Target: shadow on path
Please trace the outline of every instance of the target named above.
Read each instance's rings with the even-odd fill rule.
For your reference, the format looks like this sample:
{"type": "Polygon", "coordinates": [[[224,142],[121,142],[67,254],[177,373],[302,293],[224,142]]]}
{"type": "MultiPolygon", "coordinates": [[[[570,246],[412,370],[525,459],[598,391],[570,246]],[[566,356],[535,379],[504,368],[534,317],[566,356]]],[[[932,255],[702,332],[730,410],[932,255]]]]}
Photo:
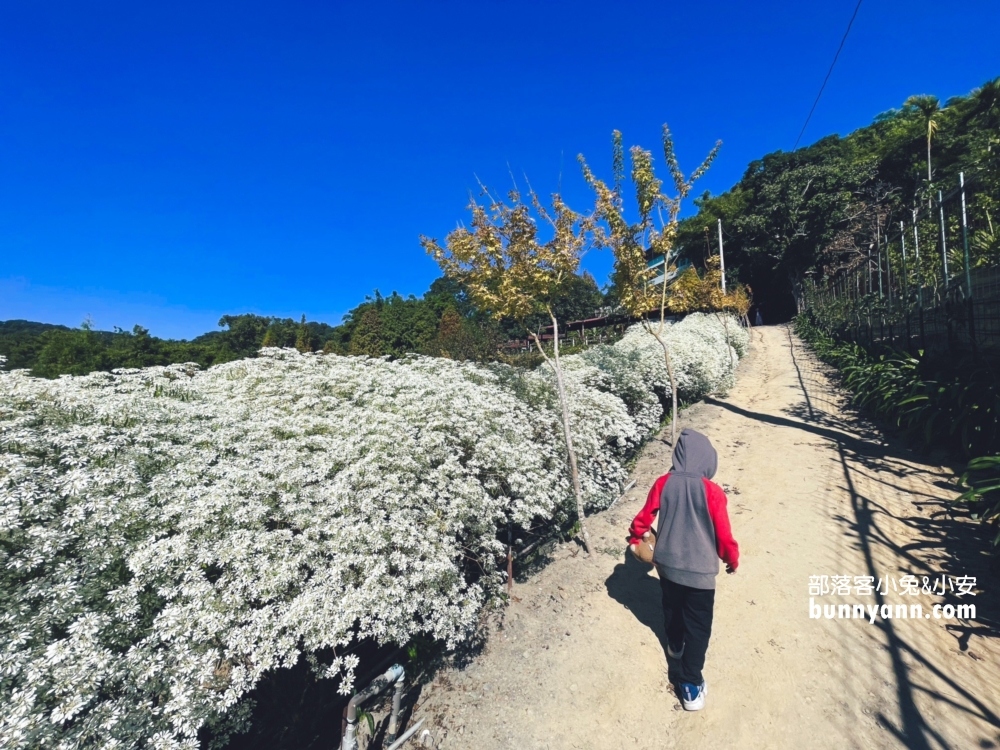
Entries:
{"type": "Polygon", "coordinates": [[[650,575],[650,568],[636,560],[627,550],[624,555],[624,561],[616,565],[611,575],[606,579],[605,584],[609,596],[630,611],[640,622],[651,630],[659,642],[666,661],[666,638],[659,580],[650,575]]]}
{"type": "MultiPolygon", "coordinates": [[[[855,437],[838,430],[769,416],[746,413],[748,417],[772,423],[784,423],[825,437],[834,442],[850,501],[851,517],[837,517],[839,522],[848,528],[864,558],[867,574],[877,579],[891,571],[879,570],[875,557],[876,548],[888,550],[897,561],[904,561],[911,566],[908,572],[915,573],[981,576],[990,572],[982,561],[985,542],[978,526],[959,522],[942,510],[928,519],[914,513],[902,517],[859,490],[856,477],[887,470],[876,459],[891,456],[913,461],[908,452],[855,437]],[[914,532],[911,543],[899,545],[880,525],[880,516],[895,518],[914,532]],[[929,570],[926,554],[914,555],[915,551],[927,552],[932,549],[944,552],[935,570],[929,570]]],[[[896,684],[900,726],[896,727],[890,717],[879,714],[879,723],[909,749],[954,748],[931,724],[935,711],[922,711],[916,700],[918,692],[933,699],[936,708],[958,710],[1000,729],[1000,716],[900,634],[891,619],[880,619],[875,625],[883,632],[896,684]],[[927,670],[950,689],[951,698],[915,682],[907,659],[927,670]]],[[[955,634],[960,650],[967,650],[971,634],[989,637],[999,636],[996,595],[980,586],[981,593],[975,597],[977,620],[957,621],[948,629],[955,634]]],[[[835,422],[831,415],[818,413],[796,358],[796,344],[789,332],[789,348],[805,403],[800,412],[807,419],[835,422]]],[[[874,596],[879,607],[887,603],[884,595],[876,590],[874,596]]],[[[992,739],[981,738],[980,747],[998,747],[992,739]]],[[[908,490],[883,482],[896,491],[908,497],[908,490]]],[[[954,596],[944,598],[947,603],[959,603],[954,596]]]]}

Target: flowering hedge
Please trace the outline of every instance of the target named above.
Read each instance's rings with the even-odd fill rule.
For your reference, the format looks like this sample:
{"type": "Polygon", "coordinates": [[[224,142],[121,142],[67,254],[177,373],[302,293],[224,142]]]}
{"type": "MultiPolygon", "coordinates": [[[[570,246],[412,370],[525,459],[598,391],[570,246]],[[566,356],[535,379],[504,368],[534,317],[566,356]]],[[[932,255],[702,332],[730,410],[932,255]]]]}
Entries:
{"type": "MultiPolygon", "coordinates": [[[[264,349],[259,357],[209,368],[176,365],[42,381],[20,371],[0,374],[0,737],[9,748],[133,747],[197,748],[199,728],[223,723],[237,727],[247,708],[241,700],[268,670],[292,665],[305,654],[321,675],[339,678],[342,692],[350,692],[357,660],[348,647],[363,638],[402,645],[420,633],[454,645],[468,634],[483,606],[501,591],[499,528],[565,518],[572,503],[551,373],[419,357],[396,361],[264,349]],[[321,649],[335,656],[321,664],[314,656],[321,649]]],[[[637,326],[618,343],[564,358],[585,491],[591,508],[606,507],[626,477],[623,462],[659,424],[667,381],[661,348],[637,326]]],[[[668,330],[682,394],[689,399],[728,387],[749,339],[733,319],[693,314],[668,330]]]]}

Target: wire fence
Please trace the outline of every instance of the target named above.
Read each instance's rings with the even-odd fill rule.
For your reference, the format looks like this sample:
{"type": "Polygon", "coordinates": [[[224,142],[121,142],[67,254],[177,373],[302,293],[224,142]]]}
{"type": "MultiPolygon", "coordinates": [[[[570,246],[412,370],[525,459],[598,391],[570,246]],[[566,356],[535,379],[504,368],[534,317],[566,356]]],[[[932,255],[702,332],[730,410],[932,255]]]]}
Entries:
{"type": "Polygon", "coordinates": [[[856,248],[839,270],[807,286],[807,305],[824,325],[844,337],[870,345],[883,344],[913,352],[920,350],[942,354],[986,356],[1000,360],[1000,233],[996,224],[997,197],[978,190],[960,174],[959,184],[947,193],[942,192],[901,217],[891,217],[889,227],[879,226],[867,248],[856,248]]]}

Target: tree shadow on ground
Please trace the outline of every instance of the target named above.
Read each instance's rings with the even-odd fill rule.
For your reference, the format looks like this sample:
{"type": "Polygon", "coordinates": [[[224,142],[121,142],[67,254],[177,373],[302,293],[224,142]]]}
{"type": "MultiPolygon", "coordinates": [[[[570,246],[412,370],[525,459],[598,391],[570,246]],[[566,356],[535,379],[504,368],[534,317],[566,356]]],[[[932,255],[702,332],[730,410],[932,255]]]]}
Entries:
{"type": "MultiPolygon", "coordinates": [[[[789,411],[796,419],[752,412],[714,399],[714,404],[754,420],[798,429],[830,440],[850,499],[850,512],[836,517],[865,559],[866,574],[878,579],[889,571],[879,569],[876,556],[886,552],[917,576],[975,576],[978,582],[995,578],[997,560],[985,554],[990,544],[982,526],[963,519],[961,510],[947,500],[918,494],[912,502],[913,512],[895,512],[877,497],[867,495],[859,486],[859,479],[913,498],[915,493],[882,477],[886,475],[901,480],[910,470],[906,464],[920,464],[918,456],[853,412],[842,419],[817,407],[812,385],[803,377],[797,345],[789,333],[789,347],[803,401],[789,411]],[[899,544],[884,527],[889,520],[903,524],[911,532],[908,541],[899,544]],[[932,508],[929,518],[919,512],[932,508]]],[[[935,712],[921,710],[916,699],[919,694],[932,698],[936,707],[957,710],[1000,729],[1000,716],[901,633],[891,619],[879,619],[875,624],[883,633],[895,680],[899,721],[879,713],[879,724],[907,748],[954,748],[934,726],[935,712]],[[924,669],[948,687],[948,696],[922,685],[908,661],[924,669]]],[[[972,635],[994,639],[1000,635],[1000,605],[994,588],[980,584],[974,602],[977,609],[975,618],[965,621],[956,620],[947,627],[960,651],[967,651],[972,635]]],[[[955,490],[952,478],[939,472],[936,485],[955,490]]],[[[950,591],[940,602],[955,605],[965,603],[950,591]]],[[[980,738],[979,747],[998,747],[992,738],[980,738]]],[[[883,593],[873,594],[880,609],[887,602],[883,593]]]]}

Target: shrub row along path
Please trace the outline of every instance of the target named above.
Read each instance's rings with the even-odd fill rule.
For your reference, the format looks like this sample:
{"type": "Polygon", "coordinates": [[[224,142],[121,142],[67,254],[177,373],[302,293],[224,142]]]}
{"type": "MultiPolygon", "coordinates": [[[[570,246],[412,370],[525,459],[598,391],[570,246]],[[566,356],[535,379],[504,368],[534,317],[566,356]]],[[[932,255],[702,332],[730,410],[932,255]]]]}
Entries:
{"type": "Polygon", "coordinates": [[[591,519],[591,534],[599,551],[589,560],[573,545],[560,545],[545,568],[515,585],[515,601],[497,617],[483,651],[467,667],[442,670],[417,696],[412,719],[424,718],[434,733],[423,741],[436,747],[490,749],[509,748],[1000,748],[1000,651],[995,572],[982,529],[946,501],[956,496],[954,472],[926,462],[852,413],[822,367],[783,326],[755,329],[752,353],[741,363],[738,384],[726,398],[711,399],[684,412],[682,423],[707,433],[721,454],[716,480],[727,490],[734,533],[741,546],[741,565],[736,576],[719,575],[714,631],[705,672],[709,687],[706,709],[685,714],[669,686],[657,579],[623,552],[626,529],[654,479],[669,467],[670,446],[660,439],[649,443],[633,472],[637,487],[614,508],[591,519]],[[977,597],[827,596],[816,602],[921,602],[928,611],[934,603],[975,601],[977,621],[911,620],[868,621],[809,619],[809,576],[977,576],[977,597]]]}

